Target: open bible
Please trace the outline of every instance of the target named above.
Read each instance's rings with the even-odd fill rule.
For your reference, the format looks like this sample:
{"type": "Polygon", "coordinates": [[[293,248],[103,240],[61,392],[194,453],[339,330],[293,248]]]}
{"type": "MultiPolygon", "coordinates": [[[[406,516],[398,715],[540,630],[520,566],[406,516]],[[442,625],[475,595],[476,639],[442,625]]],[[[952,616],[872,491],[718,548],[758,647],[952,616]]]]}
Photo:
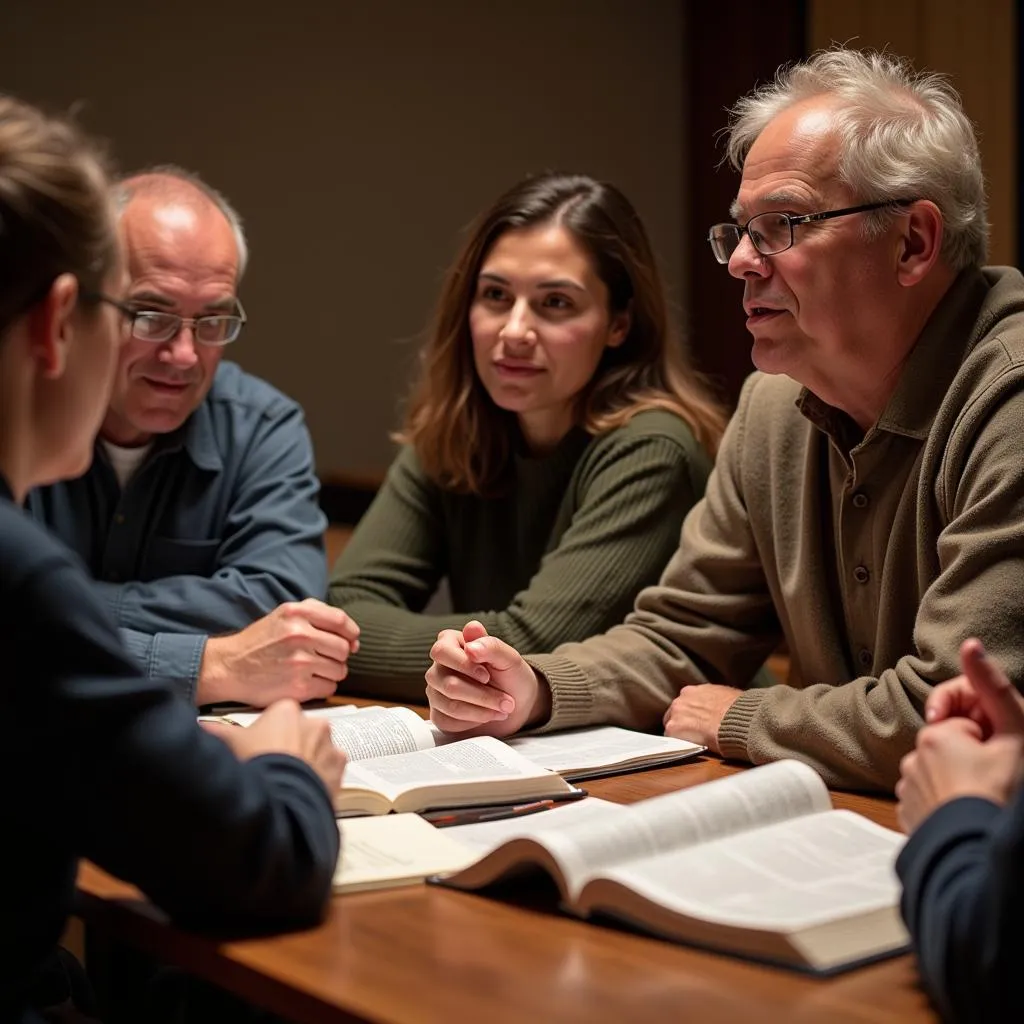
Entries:
{"type": "Polygon", "coordinates": [[[341,786],[334,799],[336,814],[373,814],[471,806],[481,804],[498,804],[575,795],[577,790],[558,774],[531,762],[497,739],[486,736],[457,741],[426,749],[350,762],[346,767],[341,786]]]}
{"type": "Polygon", "coordinates": [[[623,806],[592,799],[523,819],[448,828],[449,836],[480,851],[478,861],[442,880],[445,885],[474,890],[531,868],[542,868],[555,880],[567,909],[581,916],[608,915],[661,936],[818,973],[829,973],[905,949],[908,940],[898,913],[899,886],[892,867],[904,837],[851,812],[832,809],[828,791],[817,774],[803,763],[783,761],[695,787],[623,806]]]}
{"type": "Polygon", "coordinates": [[[511,738],[507,743],[523,756],[574,781],[610,774],[663,766],[691,758],[704,751],[705,747],[691,742],[662,735],[654,735],[612,726],[598,726],[545,734],[511,738]]]}
{"type": "MultiPolygon", "coordinates": [[[[403,707],[359,707],[344,705],[304,711],[308,715],[328,720],[332,742],[347,753],[349,759],[340,788],[333,797],[337,816],[424,811],[433,808],[452,808],[574,796],[578,791],[555,772],[520,755],[504,742],[487,736],[453,741],[411,710],[403,707]]],[[[260,713],[238,712],[218,717],[235,725],[250,726],[260,713]]]]}
{"type": "MultiPolygon", "coordinates": [[[[542,780],[553,772],[569,780],[672,763],[697,755],[706,748],[686,741],[613,727],[599,727],[502,741],[456,740],[441,732],[411,709],[403,707],[337,705],[303,712],[328,721],[333,743],[346,752],[349,762],[343,782],[343,791],[357,787],[388,794],[389,800],[399,799],[398,810],[422,810],[429,806],[461,806],[457,803],[423,804],[420,796],[408,797],[398,791],[409,786],[446,784],[446,798],[455,796],[451,786],[458,780],[469,784],[475,771],[477,781],[490,787],[468,795],[473,803],[496,803],[503,799],[503,785],[510,790],[509,800],[558,795],[542,786],[542,780]],[[533,780],[528,787],[516,787],[511,776],[529,773],[533,780]]],[[[247,727],[258,718],[259,712],[235,712],[215,719],[247,727]]],[[[361,797],[357,809],[351,796],[337,809],[362,813],[378,813],[361,797]]],[[[374,808],[381,805],[371,799],[374,808]]]]}

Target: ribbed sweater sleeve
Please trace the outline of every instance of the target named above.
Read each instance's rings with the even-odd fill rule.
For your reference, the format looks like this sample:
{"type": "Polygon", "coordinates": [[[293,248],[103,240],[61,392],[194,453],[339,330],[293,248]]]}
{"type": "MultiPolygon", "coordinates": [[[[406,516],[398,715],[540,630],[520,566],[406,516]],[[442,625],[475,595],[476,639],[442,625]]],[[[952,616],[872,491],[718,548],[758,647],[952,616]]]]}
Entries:
{"type": "MultiPolygon", "coordinates": [[[[393,699],[422,700],[430,648],[442,628],[461,628],[469,618],[480,619],[489,631],[521,650],[547,651],[564,642],[600,632],[625,616],[640,588],[656,580],[678,542],[681,520],[702,494],[709,462],[683,423],[675,417],[658,413],[659,429],[624,428],[590,442],[572,473],[568,490],[579,497],[568,526],[539,562],[528,581],[504,606],[463,609],[445,615],[426,614],[421,611],[451,564],[466,559],[486,581],[494,552],[468,538],[464,549],[446,539],[442,494],[423,475],[411,450],[400,452],[379,494],[333,570],[329,601],[345,609],[361,627],[360,650],[350,659],[351,679],[343,688],[393,699]]],[[[518,474],[514,500],[525,517],[534,505],[548,504],[553,481],[564,488],[565,475],[542,465],[518,474]]],[[[480,503],[480,517],[496,513],[496,506],[480,503]]],[[[486,525],[475,531],[477,538],[495,535],[486,525]]]]}

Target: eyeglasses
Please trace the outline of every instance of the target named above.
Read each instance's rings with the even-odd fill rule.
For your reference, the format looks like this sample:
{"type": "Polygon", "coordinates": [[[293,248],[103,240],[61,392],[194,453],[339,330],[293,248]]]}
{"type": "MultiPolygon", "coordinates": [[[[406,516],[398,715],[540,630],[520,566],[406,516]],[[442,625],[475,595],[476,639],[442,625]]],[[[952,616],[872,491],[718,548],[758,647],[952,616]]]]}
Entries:
{"type": "Polygon", "coordinates": [[[753,246],[761,255],[768,256],[783,252],[794,245],[794,227],[806,224],[889,207],[910,205],[918,199],[899,199],[870,203],[826,212],[796,216],[772,212],[759,214],[749,219],[746,224],[724,223],[712,225],[708,235],[708,240],[718,264],[727,264],[746,233],[749,237],[753,246]]]}
{"type": "Polygon", "coordinates": [[[192,318],[182,317],[173,313],[149,310],[139,310],[125,303],[98,292],[83,293],[83,298],[106,303],[118,309],[129,323],[131,337],[156,344],[165,343],[177,337],[186,324],[191,328],[197,343],[215,347],[225,346],[237,339],[247,319],[240,301],[236,300],[238,314],[213,314],[192,318]]]}

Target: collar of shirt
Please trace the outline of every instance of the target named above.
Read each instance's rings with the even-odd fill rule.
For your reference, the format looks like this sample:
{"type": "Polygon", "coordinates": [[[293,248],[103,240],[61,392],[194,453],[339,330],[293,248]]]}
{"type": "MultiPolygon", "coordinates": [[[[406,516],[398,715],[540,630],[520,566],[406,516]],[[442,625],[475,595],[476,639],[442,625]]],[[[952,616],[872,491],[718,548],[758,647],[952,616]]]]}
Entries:
{"type": "Polygon", "coordinates": [[[160,454],[184,450],[197,468],[213,472],[221,471],[224,467],[223,459],[218,445],[208,395],[195,411],[191,414],[182,426],[158,439],[156,452],[160,454]]]}

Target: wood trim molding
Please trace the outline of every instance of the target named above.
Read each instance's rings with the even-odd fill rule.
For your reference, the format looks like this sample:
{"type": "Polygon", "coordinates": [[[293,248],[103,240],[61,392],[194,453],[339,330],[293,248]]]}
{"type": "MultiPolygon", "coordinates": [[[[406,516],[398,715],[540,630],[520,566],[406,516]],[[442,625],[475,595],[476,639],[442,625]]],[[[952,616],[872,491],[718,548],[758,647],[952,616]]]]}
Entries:
{"type": "Polygon", "coordinates": [[[726,109],[758,83],[771,80],[780,64],[805,56],[805,0],[775,0],[768,4],[755,0],[735,0],[729,3],[702,5],[688,20],[685,42],[685,100],[689,121],[687,160],[690,168],[690,186],[686,210],[689,280],[688,336],[695,363],[718,384],[723,396],[734,406],[743,380],[752,370],[749,337],[742,308],[742,286],[714,261],[706,240],[709,224],[726,219],[740,179],[729,166],[719,166],[723,153],[717,139],[727,120],[726,109]]]}
{"type": "Polygon", "coordinates": [[[813,49],[841,42],[864,48],[885,49],[911,60],[916,68],[946,74],[961,95],[965,109],[978,131],[988,194],[991,231],[989,264],[1015,265],[1018,259],[1020,190],[1018,109],[1021,102],[1018,65],[1020,49],[1020,0],[852,0],[808,0],[808,42],[813,49]]]}
{"type": "Polygon", "coordinates": [[[383,481],[385,474],[355,474],[333,473],[321,476],[321,488],[319,498],[320,507],[332,525],[354,526],[367,510],[383,481]]]}

